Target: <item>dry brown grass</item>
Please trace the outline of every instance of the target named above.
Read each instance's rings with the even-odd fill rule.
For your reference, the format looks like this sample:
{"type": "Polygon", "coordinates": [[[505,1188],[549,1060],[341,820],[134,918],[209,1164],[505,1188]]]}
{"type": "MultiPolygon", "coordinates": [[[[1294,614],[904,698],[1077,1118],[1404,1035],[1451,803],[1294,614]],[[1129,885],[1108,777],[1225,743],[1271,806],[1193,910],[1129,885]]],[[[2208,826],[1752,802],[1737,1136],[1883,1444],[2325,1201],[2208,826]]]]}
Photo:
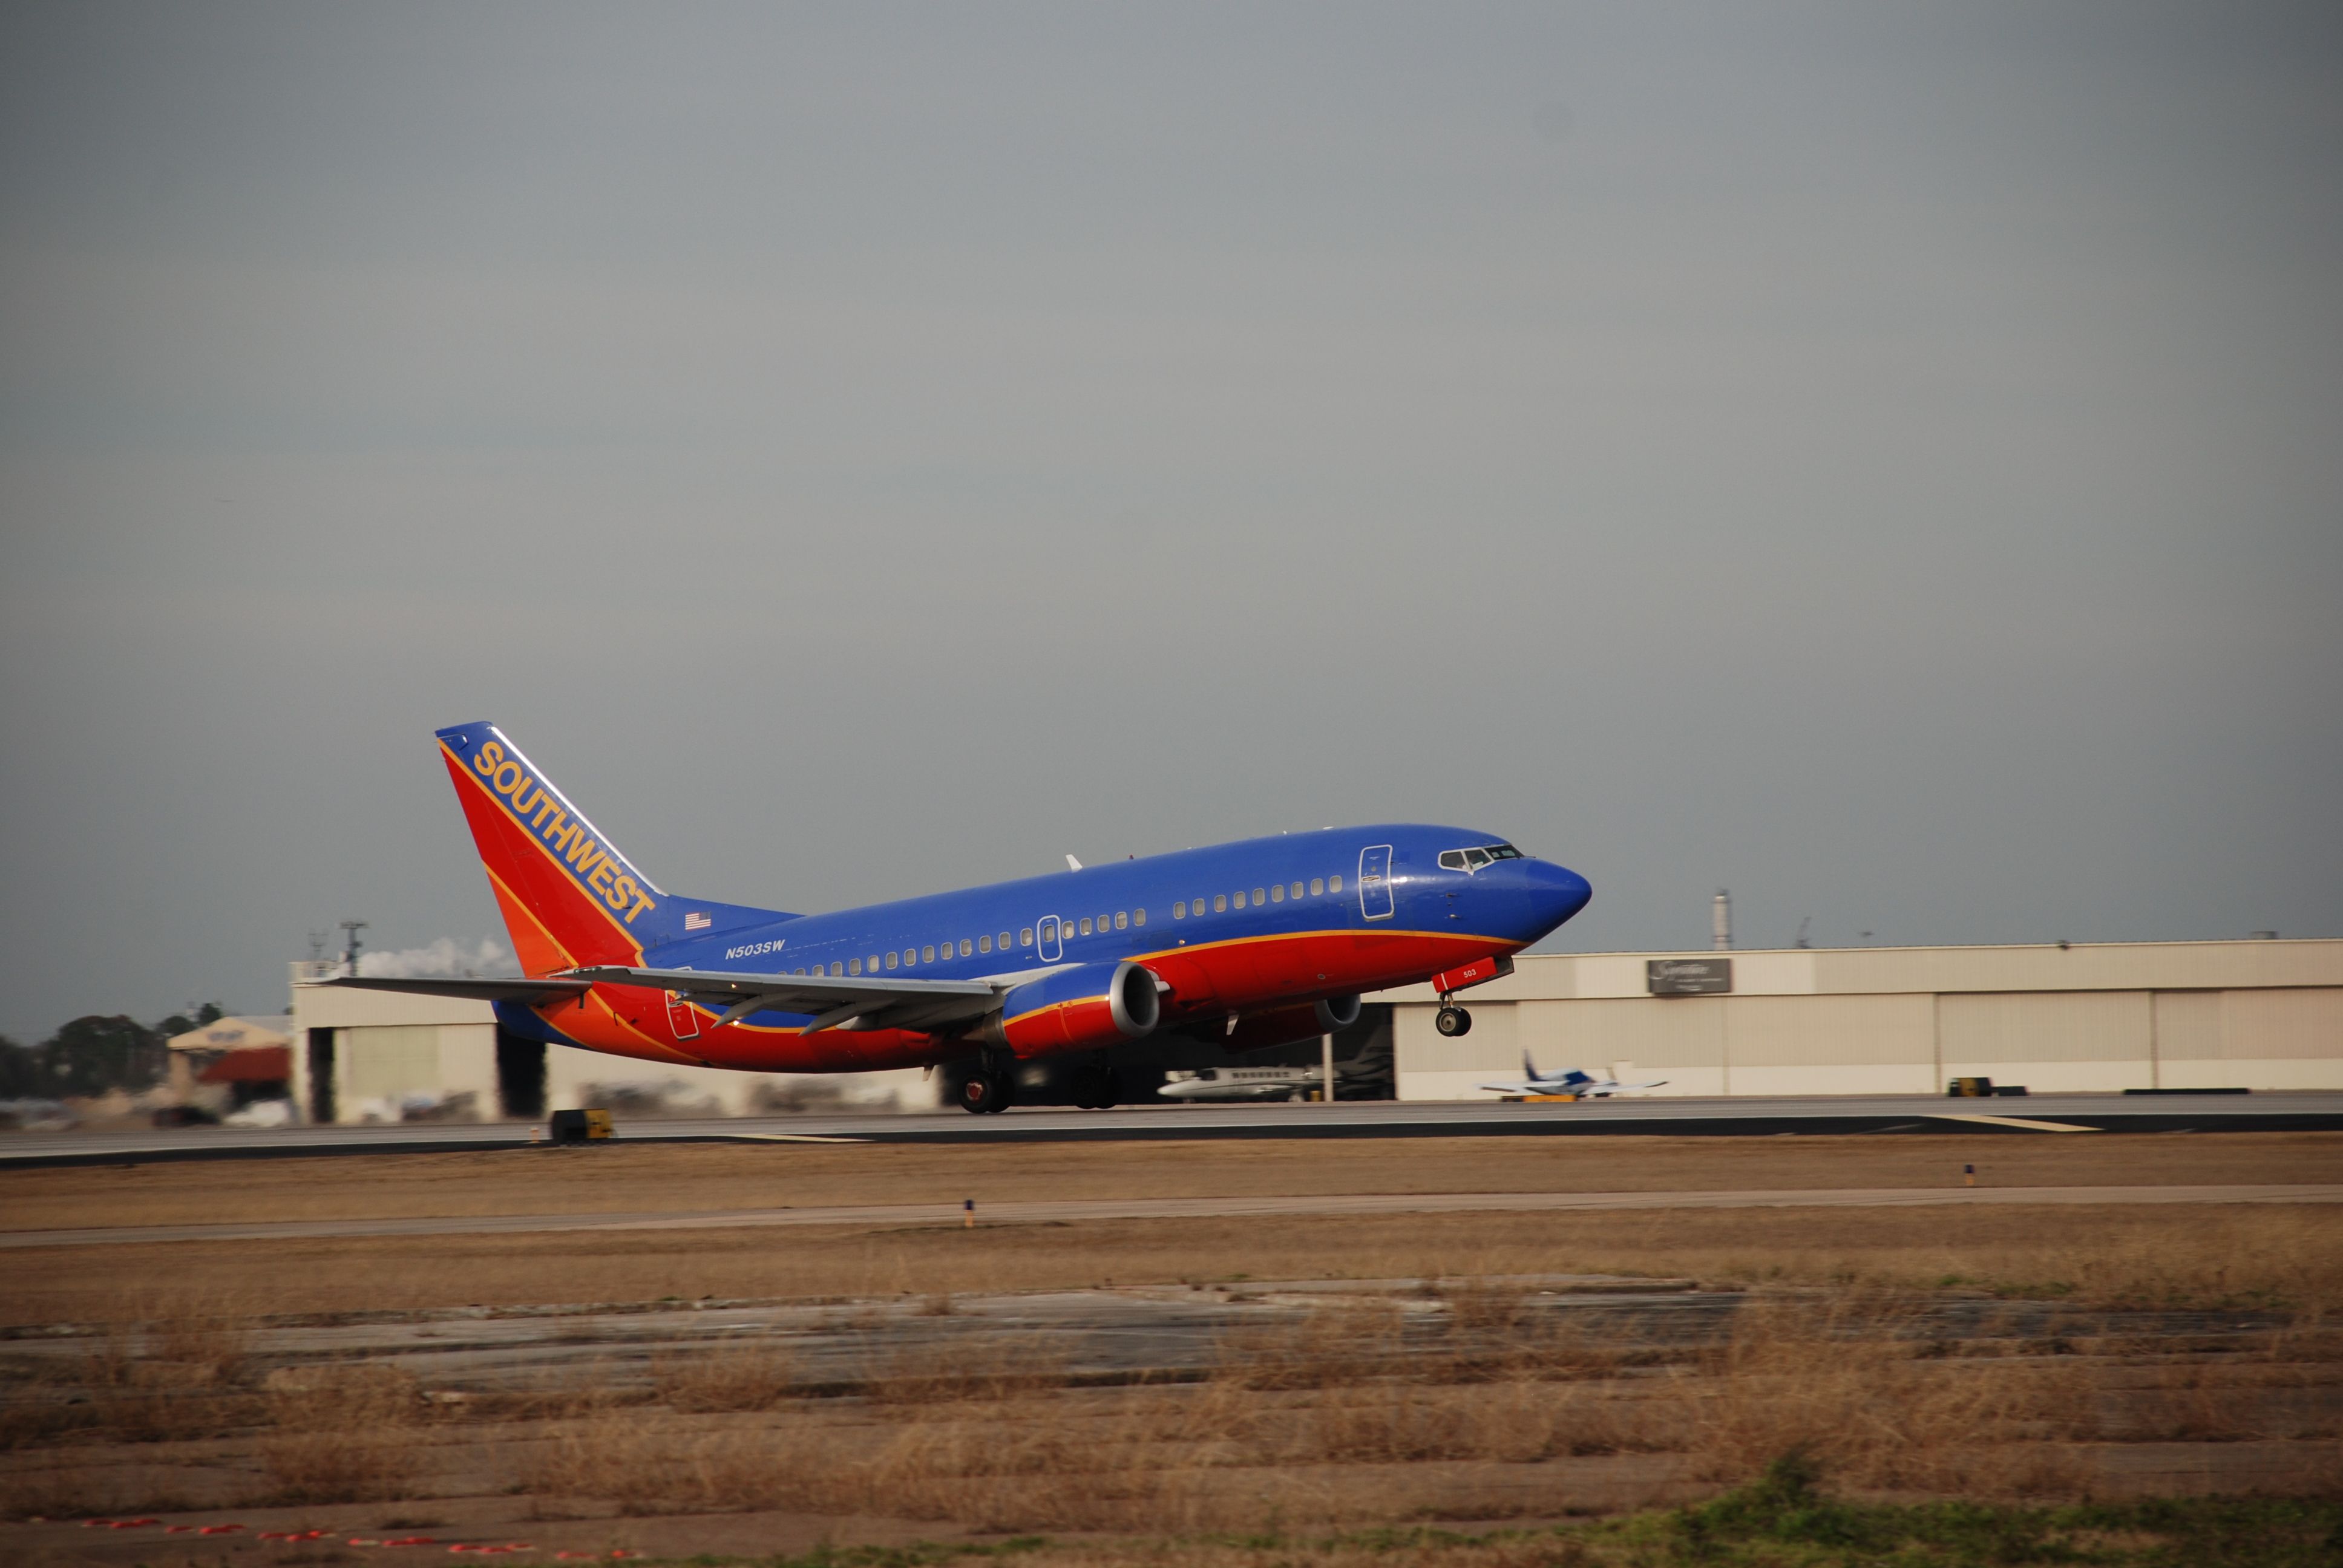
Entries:
{"type": "Polygon", "coordinates": [[[1220,1348],[1220,1377],[1254,1390],[1322,1388],[1346,1383],[1388,1372],[1405,1353],[1405,1319],[1397,1302],[1368,1300],[1321,1308],[1296,1321],[1277,1322],[1224,1336],[1220,1348]]]}
{"type": "MultiPolygon", "coordinates": [[[[258,1399],[271,1425],[225,1448],[258,1460],[276,1500],[327,1503],[423,1495],[451,1473],[465,1491],[512,1482],[548,1517],[614,1507],[630,1515],[748,1509],[902,1518],[1014,1532],[1218,1530],[1552,1513],[1578,1461],[1634,1465],[1647,1496],[1682,1475],[1731,1482],[1791,1449],[1808,1449],[1847,1485],[1975,1496],[2072,1496],[2098,1483],[2087,1441],[2204,1442],[2275,1429],[2257,1410],[2308,1408],[2290,1365],[2258,1354],[2177,1359],[1969,1353],[1918,1335],[1913,1303],[1858,1293],[1755,1301],[1729,1343],[1677,1352],[1674,1366],[1630,1365],[1550,1336],[1535,1306],[1454,1309],[1457,1300],[1502,1304],[1503,1283],[1462,1282],[1434,1308],[1421,1297],[1359,1302],[1276,1332],[1232,1337],[1216,1374],[1202,1383],[1082,1388],[1031,1340],[910,1317],[930,1337],[879,1356],[869,1398],[801,1398],[785,1352],[738,1343],[659,1364],[655,1399],[614,1392],[589,1362],[573,1386],[434,1407],[406,1376],[367,1363],[298,1367],[272,1374],[258,1399]]],[[[0,1471],[0,1502],[20,1513],[128,1504],[131,1497],[75,1489],[71,1471],[35,1455],[0,1471]]],[[[2326,1474],[2336,1463],[2334,1442],[2282,1444],[2271,1477],[2326,1474]]]]}
{"type": "MultiPolygon", "coordinates": [[[[1220,1279],[1441,1278],[1544,1273],[1564,1259],[1572,1270],[1758,1283],[1960,1288],[2075,1302],[2273,1302],[2343,1316],[2343,1217],[2309,1205],[2193,1208],[2184,1227],[2158,1211],[2058,1206],[1991,1211],[1871,1209],[1443,1215],[1434,1226],[1415,1216],[1292,1216],[925,1230],[814,1227],[790,1232],[786,1248],[759,1230],[609,1232],[587,1253],[567,1236],[404,1237],[170,1245],[170,1266],[193,1287],[240,1285],[265,1257],[278,1312],[656,1299],[864,1299],[1220,1279]]],[[[0,1282],[0,1322],[106,1321],[125,1315],[120,1298],[153,1272],[154,1249],[96,1247],[50,1253],[0,1282]]]]}
{"type": "Polygon", "coordinates": [[[1674,1380],[1695,1473],[1717,1480],[1742,1481],[1786,1452],[1805,1451],[1849,1484],[1966,1495],[2074,1494],[2087,1488],[2093,1471],[2069,1444],[2097,1434],[2090,1380],[2071,1362],[2047,1358],[1944,1358],[1921,1354],[1899,1308],[1859,1300],[1821,1308],[1803,1302],[1756,1302],[1746,1308],[1731,1341],[1674,1380]]]}
{"type": "Polygon", "coordinates": [[[2255,1417],[2256,1390],[2248,1374],[2260,1369],[2197,1361],[2158,1366],[2147,1398],[2137,1404],[2133,1423],[2126,1435],[2136,1441],[2226,1442],[2247,1441],[2267,1435],[2255,1417]]]}
{"type": "Polygon", "coordinates": [[[1059,1386],[1064,1380],[1070,1355],[1061,1339],[1049,1334],[979,1332],[889,1345],[875,1355],[865,1374],[865,1395],[874,1405],[929,1407],[940,1403],[977,1400],[997,1401],[1059,1386]]]}
{"type": "Polygon", "coordinates": [[[958,1413],[925,1413],[890,1431],[801,1412],[779,1418],[701,1423],[634,1412],[611,1412],[568,1425],[523,1464],[519,1480],[558,1514],[565,1498],[605,1503],[634,1514],[720,1509],[780,1509],[818,1513],[948,1520],[976,1528],[1136,1528],[1149,1523],[1167,1488],[1167,1472],[1129,1463],[1130,1451],[1052,1422],[988,1408],[958,1413]]]}
{"type": "MultiPolygon", "coordinates": [[[[115,1323],[82,1360],[15,1377],[0,1423],[0,1502],[25,1513],[126,1504],[142,1483],[85,1481],[179,1462],[171,1439],[267,1477],[276,1496],[323,1503],[521,1484],[550,1513],[605,1502],[634,1513],[746,1508],[902,1517],[1003,1530],[1198,1530],[1551,1513],[1583,1462],[1661,1487],[1680,1472],[1726,1481],[1805,1445],[1850,1484],[1976,1495],[2077,1495],[2097,1483],[2087,1443],[2328,1434],[2321,1442],[2278,1444],[2303,1475],[2334,1464],[2331,1364],[2343,1347],[2343,1237],[2328,1210],[2245,1207],[2169,1212],[2125,1209],[1764,1211],[1242,1219],[792,1231],[785,1249],[759,1231],[609,1233],[586,1256],[565,1236],[404,1238],[170,1246],[175,1299],[139,1296],[157,1254],[134,1247],[60,1250],[0,1283],[0,1317],[115,1323]],[[896,1313],[850,1306],[870,1332],[864,1398],[809,1399],[786,1347],[767,1341],[661,1353],[648,1394],[583,1359],[543,1387],[431,1407],[409,1381],[360,1366],[256,1379],[254,1313],[498,1302],[706,1297],[897,1301],[896,1313]],[[1202,1384],[1074,1387],[1064,1338],[988,1332],[977,1292],[1242,1277],[1433,1279],[1425,1293],[1360,1301],[1231,1337],[1202,1384]],[[2176,1357],[2173,1344],[2076,1344],[2085,1355],[1985,1357],[1924,1342],[1906,1312],[1945,1288],[2076,1304],[2278,1304],[2288,1323],[2248,1355],[2176,1357]],[[1507,1278],[1561,1268],[1767,1286],[1728,1345],[1672,1352],[1594,1339],[1507,1278]],[[236,1302],[259,1259],[270,1298],[236,1302]]],[[[1603,1145],[1542,1151],[1475,1143],[1373,1174],[1350,1154],[1409,1155],[1401,1140],[1208,1171],[1230,1147],[1140,1146],[1147,1191],[1389,1188],[1472,1180],[1500,1189],[1585,1176],[1598,1156],[1619,1188],[1673,1171],[1687,1185],[1794,1186],[1822,1167],[1825,1140],[1735,1151],[1603,1145]]],[[[645,1171],[592,1152],[524,1168],[481,1163],[536,1156],[449,1156],[495,1207],[534,1208],[542,1172],[645,1171]]],[[[659,1204],[830,1201],[821,1184],[875,1170],[867,1151],[824,1150],[787,1193],[660,1191],[659,1204]]],[[[2161,1180],[2268,1180],[2271,1170],[2220,1171],[2245,1141],[2133,1140],[2158,1157],[2161,1180]]],[[[1125,1180],[1080,1145],[1018,1154],[1073,1185],[998,1196],[1066,1196],[1125,1180]]],[[[2043,1141],[1972,1157],[2070,1162],[2066,1180],[2105,1180],[2110,1141],[2043,1141]]],[[[2343,1140],[2250,1146],[2307,1181],[2343,1140]]],[[[1942,1159],[1947,1143],[1844,1145],[1862,1161],[1942,1159]]],[[[769,1151],[689,1150],[708,1181],[769,1151]]],[[[1896,1185],[1886,1170],[1844,1164],[1813,1185],[1896,1185]]],[[[984,1169],[915,1150],[905,1181],[984,1169]]],[[[629,1206],[580,1187],[581,1208],[629,1206]]]]}
{"type": "Polygon", "coordinates": [[[1621,1391],[1516,1378],[1446,1389],[1389,1381],[1327,1390],[1286,1427],[1282,1442],[1262,1442],[1263,1454],[1289,1462],[1403,1463],[1443,1460],[1528,1463],[1558,1457],[1637,1452],[1674,1452],[1683,1445],[1670,1410],[1621,1391]]]}
{"type": "Polygon", "coordinates": [[[122,1442],[175,1442],[210,1435],[256,1419],[256,1402],[246,1387],[250,1334],[247,1302],[217,1293],[199,1298],[160,1299],[151,1296],[121,1303],[132,1315],[108,1324],[73,1362],[49,1363],[44,1379],[78,1388],[86,1400],[81,1404],[47,1408],[48,1430],[42,1431],[38,1412],[11,1411],[11,1421],[0,1422],[0,1445],[11,1446],[78,1430],[122,1442]]]}
{"type": "Polygon", "coordinates": [[[396,1499],[415,1495],[428,1469],[428,1436],[423,1430],[427,1410],[413,1377],[387,1366],[365,1362],[302,1369],[273,1378],[267,1411],[277,1429],[260,1441],[257,1452],[279,1501],[332,1503],[396,1499]]]}
{"type": "Polygon", "coordinates": [[[792,1393],[797,1357],[786,1347],[763,1340],[734,1344],[688,1348],[665,1352],[653,1360],[654,1397],[659,1402],[688,1413],[770,1410],[792,1393]]]}
{"type": "Polygon", "coordinates": [[[27,1229],[367,1217],[605,1212],[843,1203],[935,1203],[940,1218],[970,1195],[983,1202],[1012,1200],[1428,1191],[1603,1191],[1957,1186],[1966,1162],[1995,1186],[2343,1181],[2343,1134],[2308,1132],[2022,1138],[1953,1134],[1931,1137],[1388,1139],[982,1145],[645,1145],[277,1160],[9,1171],[9,1228],[27,1229]]]}

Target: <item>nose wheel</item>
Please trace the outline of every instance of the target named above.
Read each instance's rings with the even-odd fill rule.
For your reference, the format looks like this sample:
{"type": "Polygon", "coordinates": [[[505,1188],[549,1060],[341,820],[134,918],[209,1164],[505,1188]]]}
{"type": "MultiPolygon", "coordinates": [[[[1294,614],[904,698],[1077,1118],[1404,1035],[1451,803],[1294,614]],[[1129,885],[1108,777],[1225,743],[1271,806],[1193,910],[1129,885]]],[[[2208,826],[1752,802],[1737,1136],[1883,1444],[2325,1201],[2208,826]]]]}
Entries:
{"type": "Polygon", "coordinates": [[[1435,1026],[1440,1035],[1452,1038],[1462,1037],[1470,1031],[1472,1025],[1471,1014],[1467,1010],[1454,1005],[1443,1005],[1435,1017],[1435,1026]]]}

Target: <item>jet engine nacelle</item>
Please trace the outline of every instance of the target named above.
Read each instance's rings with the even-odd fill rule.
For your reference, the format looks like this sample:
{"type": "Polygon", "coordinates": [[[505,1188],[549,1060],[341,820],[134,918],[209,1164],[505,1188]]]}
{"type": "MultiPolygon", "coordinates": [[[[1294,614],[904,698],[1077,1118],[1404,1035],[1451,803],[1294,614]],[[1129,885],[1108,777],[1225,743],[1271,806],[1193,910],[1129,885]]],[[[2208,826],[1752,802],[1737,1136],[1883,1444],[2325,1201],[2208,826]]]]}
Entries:
{"type": "Polygon", "coordinates": [[[1161,1017],[1159,983],[1151,970],[1126,960],[1084,964],[1055,972],[1007,992],[1001,1010],[983,1031],[987,1038],[1006,1045],[1020,1058],[1091,1050],[1144,1037],[1154,1030],[1161,1017]]]}
{"type": "Polygon", "coordinates": [[[1296,1006],[1242,1018],[1233,1030],[1226,1032],[1222,1042],[1228,1050],[1242,1051],[1264,1049],[1338,1032],[1356,1023],[1362,1012],[1362,1002],[1356,993],[1322,1000],[1310,1006],[1296,1006]]]}

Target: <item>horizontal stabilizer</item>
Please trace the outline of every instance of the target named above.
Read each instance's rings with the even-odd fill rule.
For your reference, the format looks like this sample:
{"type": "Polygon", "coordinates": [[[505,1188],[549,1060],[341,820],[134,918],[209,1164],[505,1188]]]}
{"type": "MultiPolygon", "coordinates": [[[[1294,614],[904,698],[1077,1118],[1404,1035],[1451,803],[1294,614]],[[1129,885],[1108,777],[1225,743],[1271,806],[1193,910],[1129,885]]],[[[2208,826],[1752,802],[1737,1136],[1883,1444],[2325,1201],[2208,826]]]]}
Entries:
{"type": "Polygon", "coordinates": [[[374,990],[409,994],[444,996],[488,1001],[518,1000],[535,1002],[578,995],[590,989],[589,980],[559,977],[459,978],[428,978],[341,976],[300,983],[322,987],[374,990]]]}

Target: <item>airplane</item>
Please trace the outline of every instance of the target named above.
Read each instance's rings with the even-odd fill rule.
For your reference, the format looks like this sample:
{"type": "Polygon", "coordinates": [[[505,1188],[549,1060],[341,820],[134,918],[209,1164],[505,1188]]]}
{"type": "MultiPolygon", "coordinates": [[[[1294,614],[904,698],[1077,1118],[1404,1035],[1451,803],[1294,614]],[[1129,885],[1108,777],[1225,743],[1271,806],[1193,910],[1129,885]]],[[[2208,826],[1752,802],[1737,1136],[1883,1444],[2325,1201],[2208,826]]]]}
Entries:
{"type": "Polygon", "coordinates": [[[974,1061],[957,1099],[971,1113],[1007,1110],[1019,1060],[1078,1054],[1087,1060],[1079,1104],[1102,1110],[1117,1102],[1113,1049],[1165,1027],[1217,1031],[1232,1051],[1339,1031],[1359,1017],[1361,992],[1429,981],[1441,995],[1440,1031],[1461,1036],[1472,1021],[1453,994],[1511,970],[1513,956],[1576,915],[1592,896],[1585,879],[1482,831],[1423,824],[1379,824],[1256,839],[820,914],[799,914],[669,893],[650,880],[493,724],[473,721],[437,731],[438,746],[524,974],[491,980],[341,976],[312,983],[485,1000],[505,1030],[528,1038],[650,1061],[777,1072],[833,1073],[974,1061]]]}
{"type": "Polygon", "coordinates": [[[1567,1095],[1581,1099],[1609,1097],[1624,1091],[1644,1090],[1664,1086],[1667,1080],[1638,1083],[1624,1083],[1613,1079],[1597,1079],[1579,1069],[1570,1069],[1551,1074],[1542,1073],[1527,1050],[1523,1051],[1523,1061],[1525,1081],[1482,1083],[1479,1089],[1513,1095],[1555,1096],[1567,1095]]]}
{"type": "MultiPolygon", "coordinates": [[[[1303,1099],[1325,1090],[1322,1064],[1218,1067],[1175,1072],[1156,1092],[1163,1099],[1199,1101],[1242,1101],[1303,1099]]],[[[1363,1084],[1377,1086],[1387,1081],[1391,1065],[1387,1050],[1370,1060],[1364,1057],[1335,1063],[1335,1096],[1341,1099],[1346,1087],[1363,1084]]],[[[1371,1088],[1365,1097],[1380,1097],[1380,1088],[1371,1088]]]]}

